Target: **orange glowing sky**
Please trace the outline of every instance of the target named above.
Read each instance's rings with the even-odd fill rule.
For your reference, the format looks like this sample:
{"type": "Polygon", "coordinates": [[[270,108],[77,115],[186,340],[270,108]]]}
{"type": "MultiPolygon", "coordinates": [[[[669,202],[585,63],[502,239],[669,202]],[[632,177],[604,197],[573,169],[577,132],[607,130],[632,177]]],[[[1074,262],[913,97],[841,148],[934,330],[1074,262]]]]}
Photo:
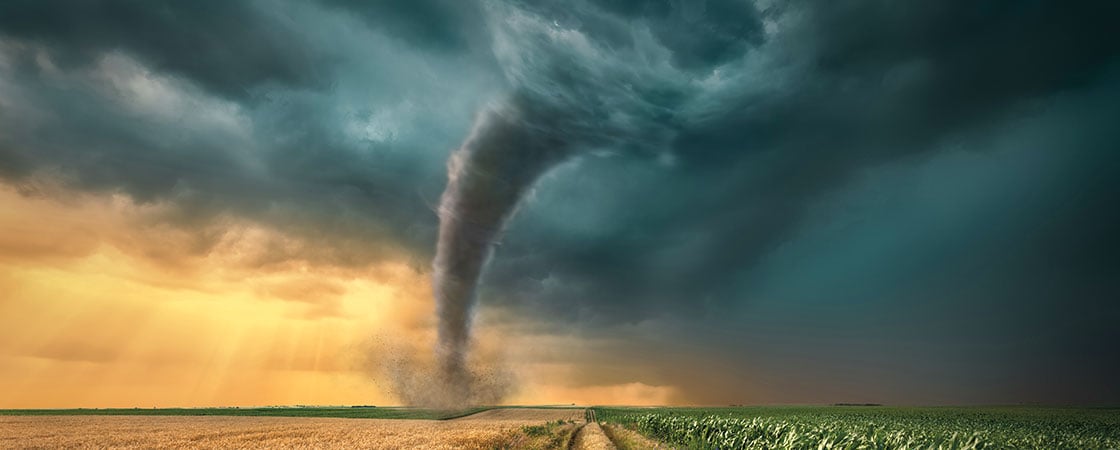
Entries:
{"type": "MultiPolygon", "coordinates": [[[[198,233],[181,230],[158,219],[166,212],[157,204],[138,204],[123,195],[77,195],[56,187],[0,187],[0,348],[0,385],[6,386],[3,408],[112,407],[315,404],[397,404],[378,367],[387,359],[426,351],[434,333],[428,277],[400,257],[399,263],[390,258],[368,266],[342,267],[291,256],[307,250],[306,243],[253,223],[229,219],[198,233]]],[[[572,386],[564,376],[577,368],[554,357],[557,352],[579,352],[587,345],[572,337],[532,334],[518,319],[488,310],[479,318],[492,324],[481,331],[479,346],[493,348],[522,381],[509,403],[667,403],[673,389],[636,383],[601,386],[572,386]]]]}

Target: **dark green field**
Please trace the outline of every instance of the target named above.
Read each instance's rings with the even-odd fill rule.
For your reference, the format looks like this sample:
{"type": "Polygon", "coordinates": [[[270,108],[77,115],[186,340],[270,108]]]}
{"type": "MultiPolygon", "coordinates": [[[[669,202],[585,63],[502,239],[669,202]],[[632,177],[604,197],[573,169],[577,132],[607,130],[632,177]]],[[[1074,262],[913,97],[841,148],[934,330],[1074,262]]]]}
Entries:
{"type": "Polygon", "coordinates": [[[978,407],[792,406],[788,407],[671,408],[595,408],[597,419],[602,422],[619,424],[673,445],[702,449],[909,449],[1120,449],[1120,409],[1114,408],[978,407]]]}

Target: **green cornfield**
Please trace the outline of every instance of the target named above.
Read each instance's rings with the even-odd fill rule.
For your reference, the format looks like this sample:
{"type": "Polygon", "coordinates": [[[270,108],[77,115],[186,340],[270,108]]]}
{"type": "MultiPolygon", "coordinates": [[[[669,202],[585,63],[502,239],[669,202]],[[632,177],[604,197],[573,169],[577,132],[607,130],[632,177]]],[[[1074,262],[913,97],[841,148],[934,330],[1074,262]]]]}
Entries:
{"type": "Polygon", "coordinates": [[[1033,407],[972,408],[821,407],[684,408],[595,408],[599,421],[619,424],[675,446],[693,449],[845,449],[857,450],[916,449],[960,450],[987,449],[1120,449],[1120,409],[1037,408],[1033,407]]]}

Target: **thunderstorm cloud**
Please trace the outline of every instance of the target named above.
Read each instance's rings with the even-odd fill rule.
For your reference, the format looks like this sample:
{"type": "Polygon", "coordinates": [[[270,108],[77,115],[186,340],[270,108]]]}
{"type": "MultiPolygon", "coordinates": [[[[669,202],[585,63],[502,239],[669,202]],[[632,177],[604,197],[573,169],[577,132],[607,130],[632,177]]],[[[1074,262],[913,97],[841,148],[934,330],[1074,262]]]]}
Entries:
{"type": "Polygon", "coordinates": [[[30,195],[51,195],[47,180],[74,192],[125,195],[140,204],[170,205],[157,220],[197,236],[196,254],[219,244],[207,231],[229,217],[265,224],[311,244],[314,250],[275,251],[259,265],[294,260],[350,268],[404,255],[419,270],[428,272],[440,232],[439,199],[447,184],[447,160],[492,114],[511,123],[489,138],[517,153],[520,145],[551,150],[547,164],[522,154],[501,164],[526,178],[508,222],[494,232],[495,249],[476,292],[481,307],[502,307],[539,325],[532,333],[577,336],[600,344],[575,362],[589,369],[572,384],[675,386],[679,401],[703,403],[872,401],[934,403],[1119,401],[1120,239],[1120,49],[1114,27],[1120,4],[1109,2],[990,1],[598,0],[235,1],[0,1],[0,182],[30,195]]]}

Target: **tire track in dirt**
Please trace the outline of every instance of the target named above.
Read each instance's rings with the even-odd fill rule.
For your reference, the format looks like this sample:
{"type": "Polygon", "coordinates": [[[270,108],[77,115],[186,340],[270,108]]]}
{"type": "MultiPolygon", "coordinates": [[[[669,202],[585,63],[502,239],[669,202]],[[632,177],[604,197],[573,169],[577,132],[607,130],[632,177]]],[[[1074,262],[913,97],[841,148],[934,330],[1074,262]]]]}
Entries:
{"type": "Polygon", "coordinates": [[[576,450],[616,450],[616,447],[602,429],[596,420],[593,409],[588,409],[586,413],[587,423],[578,430],[572,443],[570,448],[576,450]]]}

